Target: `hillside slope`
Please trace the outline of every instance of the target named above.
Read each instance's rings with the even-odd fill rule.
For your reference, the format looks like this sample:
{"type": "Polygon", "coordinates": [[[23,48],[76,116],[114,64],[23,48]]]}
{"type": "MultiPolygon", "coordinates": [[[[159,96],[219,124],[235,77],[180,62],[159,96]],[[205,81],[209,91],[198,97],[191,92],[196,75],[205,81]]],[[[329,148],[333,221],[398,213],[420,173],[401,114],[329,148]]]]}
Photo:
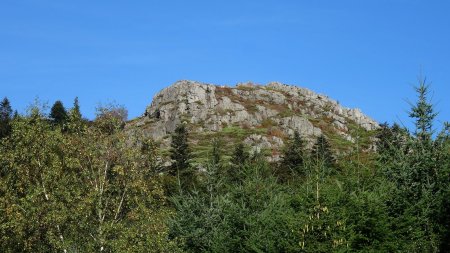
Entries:
{"type": "MultiPolygon", "coordinates": [[[[218,86],[210,84],[182,80],[162,90],[155,96],[143,115],[129,122],[126,127],[128,132],[138,131],[160,143],[163,147],[167,147],[170,142],[170,135],[179,123],[187,123],[190,133],[190,139],[196,152],[207,152],[213,137],[220,137],[226,147],[242,141],[254,150],[261,151],[268,151],[273,158],[277,159],[279,151],[287,138],[297,130],[311,145],[316,137],[322,134],[329,138],[337,150],[341,150],[363,137],[370,137],[372,131],[379,127],[378,123],[362,113],[359,109],[351,109],[343,107],[336,101],[307,89],[275,82],[264,85],[257,85],[249,83],[239,84],[234,87],[218,86]]],[[[368,142],[369,138],[363,139],[368,142]]]]}

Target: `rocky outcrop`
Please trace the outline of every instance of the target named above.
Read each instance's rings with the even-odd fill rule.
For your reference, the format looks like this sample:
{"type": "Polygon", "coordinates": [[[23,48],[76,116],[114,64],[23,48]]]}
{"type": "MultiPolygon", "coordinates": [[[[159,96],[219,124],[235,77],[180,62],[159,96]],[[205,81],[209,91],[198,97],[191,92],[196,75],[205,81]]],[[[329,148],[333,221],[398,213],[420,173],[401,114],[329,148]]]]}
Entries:
{"type": "Polygon", "coordinates": [[[292,134],[297,130],[305,139],[312,139],[323,133],[327,134],[331,131],[348,140],[353,140],[348,125],[356,126],[367,131],[378,128],[378,123],[362,113],[359,109],[351,109],[343,107],[336,101],[305,88],[273,82],[264,86],[247,83],[242,83],[233,87],[219,86],[191,81],[180,81],[162,90],[155,96],[142,117],[132,121],[126,128],[133,129],[140,129],[155,140],[164,140],[176,127],[178,123],[186,122],[192,132],[219,132],[228,127],[235,126],[246,129],[267,129],[267,134],[254,133],[244,138],[245,143],[253,145],[257,149],[269,149],[283,146],[283,138],[292,134]],[[270,135],[274,133],[279,136],[270,135]]]}

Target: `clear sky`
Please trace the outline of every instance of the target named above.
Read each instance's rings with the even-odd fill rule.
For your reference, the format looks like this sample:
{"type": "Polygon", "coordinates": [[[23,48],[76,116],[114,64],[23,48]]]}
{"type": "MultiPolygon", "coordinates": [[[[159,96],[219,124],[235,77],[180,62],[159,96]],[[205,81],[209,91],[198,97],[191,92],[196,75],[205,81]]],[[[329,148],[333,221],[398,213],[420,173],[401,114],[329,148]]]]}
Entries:
{"type": "Polygon", "coordinates": [[[37,97],[51,105],[59,98],[69,108],[74,97],[78,95],[83,115],[93,119],[96,105],[100,102],[115,101],[128,107],[130,118],[141,115],[156,92],[180,79],[185,79],[224,85],[233,85],[239,82],[251,81],[263,84],[273,81],[299,85],[330,96],[346,106],[361,108],[363,112],[381,122],[403,121],[406,125],[410,120],[406,117],[408,108],[407,100],[414,101],[415,97],[412,87],[421,71],[432,82],[433,100],[440,114],[438,121],[450,120],[450,1],[416,0],[316,0],[268,1],[262,0],[152,1],[22,0],[0,0],[0,97],[6,96],[11,100],[13,107],[21,112],[37,97]]]}

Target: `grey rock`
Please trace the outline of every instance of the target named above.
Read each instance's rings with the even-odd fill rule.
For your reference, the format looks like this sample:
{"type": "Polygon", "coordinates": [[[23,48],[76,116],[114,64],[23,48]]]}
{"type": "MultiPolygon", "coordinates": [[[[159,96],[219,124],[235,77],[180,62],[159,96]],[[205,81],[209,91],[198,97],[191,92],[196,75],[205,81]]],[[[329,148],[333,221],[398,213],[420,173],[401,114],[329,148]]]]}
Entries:
{"type": "Polygon", "coordinates": [[[277,120],[281,128],[285,130],[286,134],[293,135],[295,131],[298,131],[301,135],[306,136],[318,136],[322,133],[321,129],[314,127],[314,126],[310,121],[305,118],[297,116],[290,116],[292,117],[287,117],[277,120]]]}
{"type": "MultiPolygon", "coordinates": [[[[330,123],[327,129],[331,127],[336,133],[351,141],[353,137],[348,134],[348,123],[359,125],[362,129],[373,130],[379,127],[378,123],[362,113],[359,109],[351,109],[343,107],[336,101],[324,95],[318,94],[308,89],[274,82],[265,85],[257,85],[250,83],[239,84],[235,87],[220,86],[192,81],[182,80],[162,90],[155,96],[143,115],[129,123],[125,128],[144,131],[146,135],[167,144],[169,143],[167,136],[173,132],[178,124],[186,121],[190,126],[191,131],[209,131],[214,132],[221,131],[224,127],[234,125],[252,129],[268,128],[262,124],[275,124],[274,127],[284,132],[287,137],[297,131],[308,140],[313,140],[324,132],[319,123],[325,117],[330,123]]],[[[246,137],[245,141],[260,150],[265,149],[279,148],[284,144],[283,139],[275,136],[251,135],[246,137]]]]}

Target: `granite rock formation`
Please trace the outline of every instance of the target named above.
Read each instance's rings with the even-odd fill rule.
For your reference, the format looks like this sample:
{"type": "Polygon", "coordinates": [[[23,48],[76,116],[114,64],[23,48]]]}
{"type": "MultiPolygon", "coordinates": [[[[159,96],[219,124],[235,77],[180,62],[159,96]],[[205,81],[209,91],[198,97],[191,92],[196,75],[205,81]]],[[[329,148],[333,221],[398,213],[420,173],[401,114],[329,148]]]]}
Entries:
{"type": "MultiPolygon", "coordinates": [[[[379,127],[378,123],[364,114],[358,109],[345,108],[336,101],[324,95],[318,94],[308,89],[274,82],[264,85],[257,85],[250,83],[240,83],[234,87],[220,86],[192,81],[182,80],[162,90],[155,96],[143,115],[127,124],[127,129],[141,131],[146,135],[165,145],[169,144],[169,137],[179,123],[187,123],[191,133],[213,134],[228,131],[231,127],[249,130],[240,135],[242,141],[257,150],[266,149],[279,149],[287,137],[297,131],[307,140],[311,141],[321,134],[338,136],[347,141],[353,142],[355,138],[352,134],[352,129],[358,128],[364,131],[372,131],[379,127]]],[[[197,143],[202,140],[192,140],[197,143]]]]}

